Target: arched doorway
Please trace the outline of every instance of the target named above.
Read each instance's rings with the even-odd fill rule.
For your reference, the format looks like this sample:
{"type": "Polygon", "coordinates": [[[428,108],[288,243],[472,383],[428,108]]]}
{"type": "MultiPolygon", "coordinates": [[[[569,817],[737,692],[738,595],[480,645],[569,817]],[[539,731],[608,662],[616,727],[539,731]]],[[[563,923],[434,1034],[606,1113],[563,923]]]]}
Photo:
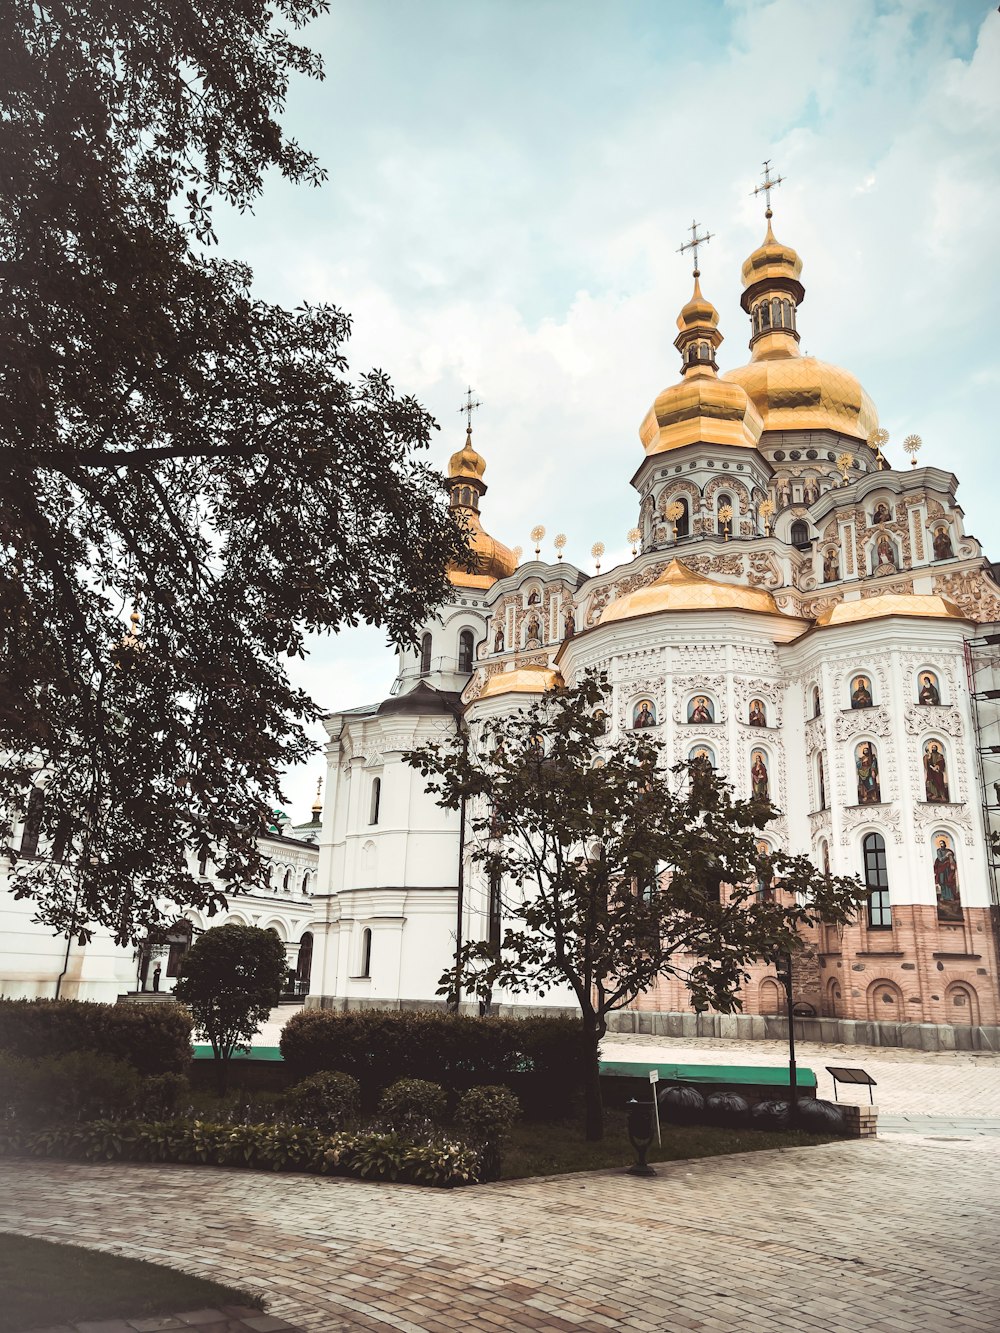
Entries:
{"type": "Polygon", "coordinates": [[[826,1017],[837,1018],[842,1015],[842,997],[840,983],[834,978],[830,978],[826,988],[826,1017]]]}
{"type": "Polygon", "coordinates": [[[305,932],[300,940],[297,960],[295,988],[297,996],[303,996],[309,993],[313,950],[313,936],[311,932],[305,932]]]}
{"type": "Polygon", "coordinates": [[[774,1016],[783,1014],[786,1008],[784,992],[775,978],[765,978],[759,984],[759,1011],[761,1015],[774,1016]]]}
{"type": "Polygon", "coordinates": [[[903,1016],[903,996],[898,986],[890,981],[882,979],[873,982],[868,989],[868,1014],[871,1021],[900,1022],[903,1016]]]}
{"type": "Polygon", "coordinates": [[[973,987],[963,982],[955,982],[948,987],[945,994],[946,1013],[945,1022],[957,1026],[979,1026],[979,1008],[978,995],[973,987]]]}

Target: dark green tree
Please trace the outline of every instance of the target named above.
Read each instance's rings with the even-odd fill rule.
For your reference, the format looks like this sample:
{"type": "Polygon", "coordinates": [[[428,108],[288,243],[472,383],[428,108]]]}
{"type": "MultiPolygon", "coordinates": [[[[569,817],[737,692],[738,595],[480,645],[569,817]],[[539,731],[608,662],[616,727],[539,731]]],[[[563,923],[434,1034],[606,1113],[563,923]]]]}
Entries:
{"type": "Polygon", "coordinates": [[[382,371],[349,379],[344,352],[351,319],[330,304],[284,309],[255,297],[250,270],[213,253],[213,205],[248,210],[269,170],[314,185],[324,176],[313,156],[285,136],[278,121],[291,76],[323,77],[319,58],[289,35],[327,7],[324,0],[187,0],[163,6],[123,0],[0,0],[0,357],[0,849],[17,858],[11,831],[27,815],[26,857],[14,866],[14,892],[35,901],[39,920],[85,943],[95,922],[129,942],[193,906],[212,912],[221,902],[216,888],[188,871],[189,856],[208,855],[233,890],[264,882],[257,836],[280,797],[280,773],[310,752],[304,727],[318,715],[313,701],[288,681],[286,659],[304,656],[305,635],[369,621],[402,642],[445,594],[448,562],[464,559],[464,537],[448,513],[441,477],[419,458],[435,423],[412,398],[397,396],[382,371]]]}
{"type": "Polygon", "coordinates": [[[776,810],[766,803],[737,799],[728,783],[707,764],[667,765],[664,745],[645,731],[628,732],[612,743],[604,736],[607,678],[589,674],[574,688],[550,692],[529,708],[481,724],[464,747],[458,738],[430,744],[408,755],[442,805],[453,810],[466,803],[474,856],[487,879],[503,884],[505,925],[500,940],[468,940],[442,981],[441,994],[454,995],[460,985],[486,996],[497,986],[522,994],[568,985],[580,1006],[587,1060],[586,1134],[591,1140],[603,1137],[603,1119],[599,1075],[599,1044],[607,1030],[607,1015],[632,1003],[662,976],[683,979],[696,1007],[731,1012],[739,1007],[739,989],[752,962],[800,946],[799,928],[819,920],[841,922],[852,916],[864,891],[856,879],[824,876],[807,857],[778,851],[765,856],[756,845],[776,810]]]}
{"type": "Polygon", "coordinates": [[[220,1095],[226,1094],[230,1061],[235,1048],[248,1046],[277,1002],[288,969],[284,947],[275,933],[257,927],[231,924],[206,930],[181,960],[174,996],[191,1010],[197,1035],[211,1043],[215,1062],[217,1089],[220,1095]]]}

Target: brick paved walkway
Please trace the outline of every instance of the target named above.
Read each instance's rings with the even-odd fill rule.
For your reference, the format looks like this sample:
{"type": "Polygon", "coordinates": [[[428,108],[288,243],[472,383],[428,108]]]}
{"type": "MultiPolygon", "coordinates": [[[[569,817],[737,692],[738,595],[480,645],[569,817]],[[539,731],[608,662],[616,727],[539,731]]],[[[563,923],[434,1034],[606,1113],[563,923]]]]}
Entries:
{"type": "Polygon", "coordinates": [[[656,1179],[637,1180],[615,1172],[508,1183],[448,1192],[343,1180],[175,1166],[0,1162],[0,1227],[172,1264],[198,1275],[264,1292],[270,1313],[315,1333],[390,1333],[600,1333],[604,1330],[807,1333],[834,1328],[849,1333],[981,1333],[1000,1329],[1000,1264],[997,1253],[996,1183],[1000,1175],[1000,1139],[984,1137],[960,1143],[898,1135],[890,1138],[661,1165],[656,1179]]]}
{"type": "Polygon", "coordinates": [[[192,1333],[192,1328],[197,1333],[302,1333],[290,1324],[253,1308],[242,1306],[226,1306],[214,1309],[204,1308],[166,1316],[90,1321],[36,1329],[28,1333],[192,1333]]]}

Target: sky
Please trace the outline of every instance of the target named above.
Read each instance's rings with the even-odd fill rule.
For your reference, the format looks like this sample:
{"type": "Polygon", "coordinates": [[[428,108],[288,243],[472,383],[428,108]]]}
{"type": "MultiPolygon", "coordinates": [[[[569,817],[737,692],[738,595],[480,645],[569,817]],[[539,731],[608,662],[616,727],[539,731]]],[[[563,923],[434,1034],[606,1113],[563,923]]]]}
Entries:
{"type": "MultiPolygon", "coordinates": [[[[748,323],[739,305],[741,262],[764,238],[763,201],[753,195],[765,158],[786,181],[773,193],[774,232],[802,256],[806,297],[798,319],[803,351],[853,371],[876,402],[892,462],[905,465],[900,443],[911,432],[923,437],[920,461],[955,471],[968,527],[998,560],[996,436],[1000,377],[1000,133],[1000,14],[995,3],[962,0],[334,0],[330,10],[299,38],[325,56],[324,82],[294,81],[282,120],[288,133],[318,155],[330,178],[315,190],[270,177],[254,215],[219,217],[220,252],[251,264],[259,296],[287,305],[327,300],[352,313],[351,370],[384,369],[400,392],[415,395],[440,422],[431,457],[442,468],[464,437],[459,405],[468,384],[482,404],[474,419],[476,445],[487,460],[484,524],[499,540],[528,549],[531,527],[545,525],[544,558],[556,533],[567,533],[566,558],[589,570],[592,543],[606,544],[605,568],[624,556],[638,501],[628,482],[643,456],[637,426],[660,390],[679,379],[675,319],[691,292],[690,258],[677,253],[694,218],[714,235],[701,254],[702,288],[720,311],[722,371],[747,362],[748,323]]],[[[360,629],[317,641],[296,677],[326,709],[377,701],[389,692],[395,667],[381,631],[360,629]]],[[[286,779],[287,808],[297,817],[308,811],[323,764],[318,758],[286,779]]]]}

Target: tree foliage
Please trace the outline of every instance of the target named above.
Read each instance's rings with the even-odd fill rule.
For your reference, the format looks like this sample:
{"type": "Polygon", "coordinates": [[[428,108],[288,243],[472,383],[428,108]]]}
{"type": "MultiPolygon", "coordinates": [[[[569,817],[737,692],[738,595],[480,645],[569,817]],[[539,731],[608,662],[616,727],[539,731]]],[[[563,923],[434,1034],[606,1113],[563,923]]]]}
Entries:
{"type": "Polygon", "coordinates": [[[474,855],[486,879],[504,886],[502,938],[465,941],[440,993],[454,993],[459,983],[487,997],[496,986],[515,993],[544,993],[559,985],[571,988],[583,1015],[589,1061],[588,1134],[601,1137],[598,1049],[610,1012],[630,1005],[661,977],[674,976],[686,983],[695,1007],[734,1011],[751,962],[800,945],[799,929],[818,920],[844,921],[854,913],[862,890],[857,880],[823,875],[806,856],[760,847],[762,833],[779,811],[764,802],[738,799],[725,779],[706,764],[669,765],[664,744],[645,731],[629,731],[612,743],[604,737],[607,679],[591,673],[573,688],[548,693],[530,708],[485,721],[465,748],[458,739],[429,744],[407,756],[443,806],[455,809],[465,800],[474,855]]]}
{"type": "Polygon", "coordinates": [[[276,1004],[286,973],[287,965],[284,947],[275,933],[257,927],[229,924],[204,931],[182,959],[174,995],[191,1009],[197,1034],[210,1042],[216,1063],[220,1092],[225,1092],[228,1067],[234,1048],[248,1046],[276,1004]]]}
{"type": "Polygon", "coordinates": [[[323,77],[319,58],[293,39],[294,31],[326,8],[325,0],[187,0],[164,7],[114,0],[0,0],[5,47],[0,88],[0,462],[4,476],[0,535],[0,850],[27,811],[33,784],[46,790],[31,815],[51,860],[22,860],[14,872],[15,893],[35,899],[40,920],[85,942],[95,922],[125,943],[189,905],[212,911],[220,902],[213,884],[189,873],[189,855],[207,854],[233,889],[264,882],[257,835],[278,800],[280,772],[309,753],[304,727],[318,710],[287,678],[286,659],[303,656],[306,634],[368,621],[403,641],[444,595],[447,563],[463,558],[464,538],[447,511],[441,479],[419,456],[435,423],[412,398],[397,396],[383,372],[348,378],[344,351],[351,319],[330,304],[284,309],[256,297],[249,269],[212,253],[213,205],[248,210],[270,169],[298,182],[321,184],[324,174],[312,155],[284,135],[278,120],[292,76],[323,77]]]}

